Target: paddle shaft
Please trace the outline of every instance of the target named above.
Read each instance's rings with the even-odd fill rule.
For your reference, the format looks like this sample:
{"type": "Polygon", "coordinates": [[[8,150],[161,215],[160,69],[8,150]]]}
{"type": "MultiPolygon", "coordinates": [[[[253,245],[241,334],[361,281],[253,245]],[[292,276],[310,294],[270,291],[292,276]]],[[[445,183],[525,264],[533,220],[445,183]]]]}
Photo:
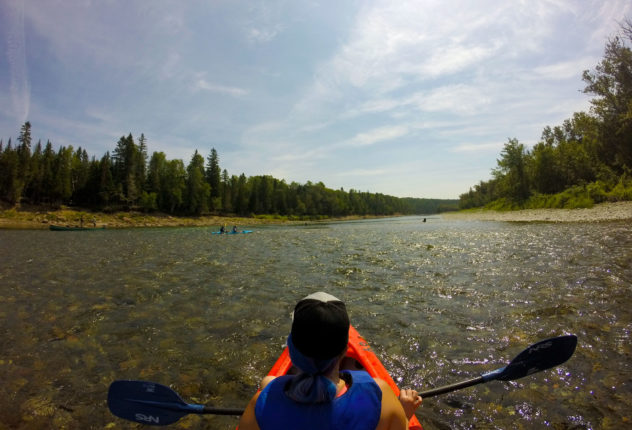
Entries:
{"type": "MultiPolygon", "coordinates": [[[[228,415],[242,415],[245,410],[242,408],[220,408],[207,406],[199,404],[194,404],[164,401],[140,400],[132,400],[136,403],[160,408],[177,412],[199,414],[228,415]]],[[[178,394],[174,392],[174,396],[178,394]]]]}
{"type": "Polygon", "coordinates": [[[229,416],[241,416],[244,412],[244,408],[217,408],[209,407],[205,406],[200,412],[202,414],[226,415],[229,416]]]}
{"type": "Polygon", "coordinates": [[[419,394],[423,399],[455,391],[475,385],[487,382],[481,375],[479,377],[440,387],[421,392],[419,394]]]}

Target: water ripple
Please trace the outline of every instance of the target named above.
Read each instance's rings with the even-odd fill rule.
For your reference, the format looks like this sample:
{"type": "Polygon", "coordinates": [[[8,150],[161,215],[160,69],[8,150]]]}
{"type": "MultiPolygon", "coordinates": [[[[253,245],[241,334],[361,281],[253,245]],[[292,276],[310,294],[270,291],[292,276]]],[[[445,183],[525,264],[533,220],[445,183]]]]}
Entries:
{"type": "MultiPolygon", "coordinates": [[[[207,228],[121,230],[89,232],[0,231],[0,301],[6,305],[0,308],[0,379],[0,426],[12,428],[59,427],[80,428],[117,426],[121,423],[108,413],[105,403],[107,388],[113,379],[148,379],[174,386],[186,399],[219,406],[242,406],[280,352],[290,326],[289,314],[296,300],[316,290],[326,290],[346,300],[352,321],[401,385],[423,389],[449,384],[504,366],[529,344],[548,337],[572,332],[580,337],[575,357],[558,368],[510,383],[490,383],[425,400],[418,414],[427,429],[506,428],[620,428],[630,424],[632,359],[632,312],[627,304],[632,290],[632,227],[624,223],[566,224],[522,224],[431,220],[422,224],[418,218],[399,219],[325,224],[314,227],[262,227],[250,235],[212,236],[207,228]]],[[[190,417],[182,424],[189,428],[234,428],[234,417],[190,417]]]]}

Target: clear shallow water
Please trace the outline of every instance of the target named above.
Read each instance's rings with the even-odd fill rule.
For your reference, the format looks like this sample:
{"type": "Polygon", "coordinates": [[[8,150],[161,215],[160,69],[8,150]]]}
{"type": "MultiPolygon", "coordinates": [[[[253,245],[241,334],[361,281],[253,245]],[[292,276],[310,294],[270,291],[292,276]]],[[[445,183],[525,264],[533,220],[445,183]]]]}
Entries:
{"type": "MultiPolygon", "coordinates": [[[[417,413],[426,429],[509,428],[552,428],[557,429],[620,428],[632,425],[632,348],[629,341],[632,328],[632,226],[621,222],[590,224],[535,224],[447,221],[439,219],[401,218],[300,227],[263,227],[248,235],[212,236],[209,228],[184,228],[64,232],[0,230],[0,410],[0,428],[136,428],[110,415],[106,403],[107,388],[114,379],[146,379],[170,385],[188,401],[231,407],[244,406],[280,352],[290,325],[289,315],[296,300],[316,290],[325,290],[345,300],[353,323],[368,340],[393,376],[403,385],[422,390],[466,379],[503,366],[530,344],[545,338],[572,332],[580,338],[577,352],[564,366],[510,383],[494,382],[426,400],[417,413]]],[[[236,417],[191,416],[178,422],[182,428],[235,428],[236,417]]]]}

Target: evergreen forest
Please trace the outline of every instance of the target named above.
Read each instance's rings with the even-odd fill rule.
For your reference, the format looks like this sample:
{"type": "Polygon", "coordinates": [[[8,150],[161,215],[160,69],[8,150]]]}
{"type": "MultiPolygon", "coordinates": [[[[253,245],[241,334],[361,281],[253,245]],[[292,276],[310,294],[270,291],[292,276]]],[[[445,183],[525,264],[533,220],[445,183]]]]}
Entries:
{"type": "Polygon", "coordinates": [[[584,93],[592,95],[590,112],[578,112],[558,126],[544,128],[540,141],[529,150],[516,139],[509,139],[504,146],[490,180],[481,182],[460,196],[460,207],[464,209],[478,207],[497,209],[546,208],[569,208],[590,207],[596,203],[608,201],[632,200],[632,48],[632,20],[628,19],[621,25],[621,33],[607,41],[603,58],[593,71],[585,70],[582,77],[585,84],[584,93]]]}
{"type": "Polygon", "coordinates": [[[147,141],[143,133],[137,140],[130,134],[120,138],[111,154],[107,152],[101,159],[90,157],[85,149],[68,146],[55,149],[51,142],[32,144],[31,122],[25,122],[22,127],[16,143],[0,141],[0,199],[11,205],[19,204],[44,205],[51,207],[73,206],[106,212],[135,210],[191,216],[211,214],[249,216],[269,215],[312,219],[358,215],[426,214],[458,209],[458,200],[400,198],[376,193],[328,189],[322,182],[301,184],[286,182],[267,175],[260,176],[230,175],[226,169],[221,170],[217,151],[213,147],[206,159],[196,150],[187,165],[180,159],[169,160],[163,152],[154,152],[149,158],[147,141]]]}

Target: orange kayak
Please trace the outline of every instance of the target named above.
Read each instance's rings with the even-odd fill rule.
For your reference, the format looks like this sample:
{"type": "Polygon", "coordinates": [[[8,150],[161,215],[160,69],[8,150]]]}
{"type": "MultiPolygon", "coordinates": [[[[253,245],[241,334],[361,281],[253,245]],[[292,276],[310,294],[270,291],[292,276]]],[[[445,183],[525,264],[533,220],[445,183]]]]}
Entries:
{"type": "MultiPolygon", "coordinates": [[[[372,376],[386,381],[398,397],[400,391],[396,384],[388,372],[372,350],[368,343],[358,332],[353,326],[350,325],[347,358],[347,362],[343,363],[343,367],[358,370],[365,370],[372,376]]],[[[292,365],[289,354],[288,348],[286,347],[269,372],[268,376],[281,376],[290,372],[292,365]]],[[[423,430],[421,425],[415,415],[409,420],[409,430],[423,430]]]]}

